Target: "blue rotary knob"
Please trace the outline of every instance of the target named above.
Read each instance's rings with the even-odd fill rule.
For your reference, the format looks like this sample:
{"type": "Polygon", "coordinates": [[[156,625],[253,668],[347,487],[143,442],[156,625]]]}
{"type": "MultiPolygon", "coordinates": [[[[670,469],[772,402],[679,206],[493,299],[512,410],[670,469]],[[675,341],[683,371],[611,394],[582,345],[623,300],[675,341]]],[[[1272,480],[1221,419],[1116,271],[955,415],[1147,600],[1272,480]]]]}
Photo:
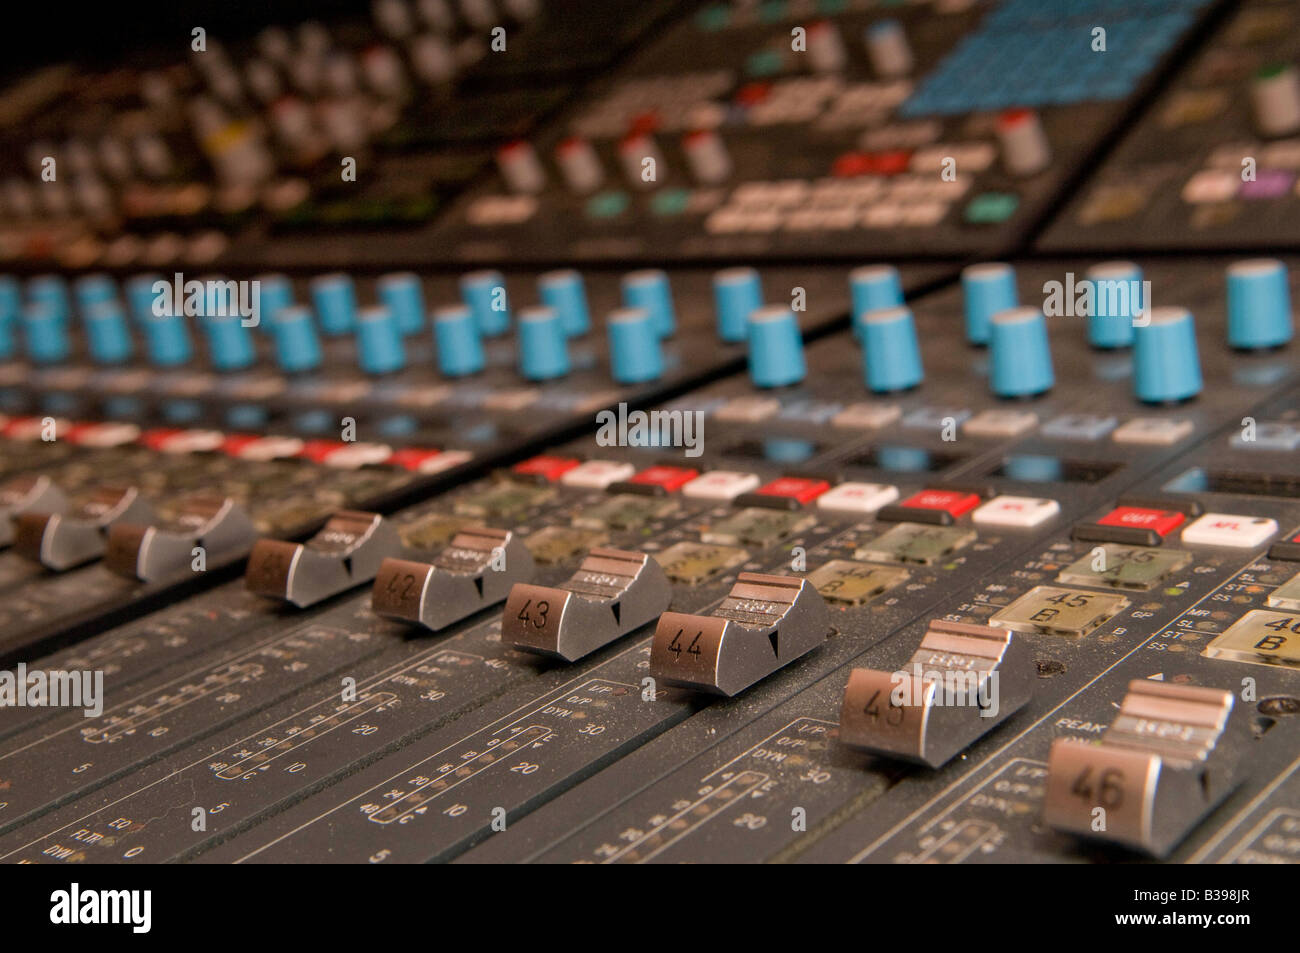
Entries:
{"type": "Polygon", "coordinates": [[[422,282],[418,276],[411,272],[400,272],[383,275],[379,278],[377,284],[377,292],[379,300],[393,315],[401,334],[408,335],[419,333],[424,329],[425,317],[425,306],[422,282]]]}
{"type": "Polygon", "coordinates": [[[442,374],[451,377],[458,377],[476,373],[484,369],[485,355],[477,322],[470,308],[464,304],[437,309],[433,315],[433,325],[438,365],[442,374]]]}
{"type": "Polygon", "coordinates": [[[34,301],[24,309],[22,317],[26,341],[27,354],[32,361],[41,364],[57,363],[67,359],[70,352],[70,343],[66,322],[49,303],[34,301]]]}
{"type": "Polygon", "coordinates": [[[155,283],[166,280],[162,275],[153,273],[134,276],[127,281],[125,291],[130,314],[133,320],[142,323],[153,317],[153,305],[156,298],[154,287],[155,283]]]}
{"type": "Polygon", "coordinates": [[[129,359],[134,348],[127,319],[122,307],[116,300],[108,299],[92,304],[85,313],[84,322],[90,354],[95,361],[102,364],[121,364],[129,359]]]}
{"type": "Polygon", "coordinates": [[[59,322],[66,325],[71,315],[71,305],[66,281],[59,275],[42,275],[31,278],[27,284],[28,298],[30,302],[43,305],[50,309],[59,322]]]}
{"type": "Polygon", "coordinates": [[[962,283],[966,334],[969,344],[984,345],[989,343],[991,317],[1001,311],[1017,307],[1019,303],[1015,271],[1009,264],[995,262],[970,265],[962,271],[962,283]]]}
{"type": "Polygon", "coordinates": [[[263,274],[255,278],[258,289],[258,329],[264,333],[273,334],[275,329],[275,317],[281,310],[295,306],[292,284],[289,278],[282,274],[263,274]]]}
{"type": "Polygon", "coordinates": [[[567,338],[560,315],[549,307],[534,307],[522,310],[519,317],[518,338],[518,358],[520,375],[529,380],[540,381],[561,377],[567,374],[570,368],[567,350],[567,338]]]}
{"type": "Polygon", "coordinates": [[[242,317],[238,314],[222,315],[211,314],[197,318],[207,337],[209,358],[212,368],[224,372],[244,369],[253,364],[256,355],[250,330],[244,326],[242,317]]]}
{"type": "Polygon", "coordinates": [[[1092,304],[1088,317],[1088,339],[1093,348],[1112,349],[1129,347],[1133,341],[1134,322],[1141,314],[1147,303],[1143,300],[1143,274],[1141,268],[1132,262],[1117,261],[1099,264],[1089,269],[1086,276],[1091,285],[1092,304]]]}
{"type": "Polygon", "coordinates": [[[1203,384],[1199,360],[1194,320],[1190,311],[1179,306],[1150,309],[1146,323],[1135,327],[1134,352],[1134,385],[1137,398],[1146,403],[1162,403],[1186,400],[1199,393],[1203,384]]]}
{"type": "Polygon", "coordinates": [[[905,303],[899,272],[892,266],[880,264],[856,267],[849,275],[851,298],[851,324],[854,336],[857,340],[862,341],[862,331],[858,324],[860,317],[867,312],[900,307],[905,303]]]}
{"type": "Polygon", "coordinates": [[[760,274],[755,268],[737,267],[718,271],[713,278],[717,334],[722,341],[734,343],[747,340],[747,321],[750,314],[764,305],[760,274]]]}
{"type": "Polygon", "coordinates": [[[321,365],[323,356],[317,329],[310,309],[304,306],[291,306],[274,311],[269,324],[273,335],[277,365],[286,373],[299,373],[315,369],[321,365]]]}
{"type": "Polygon", "coordinates": [[[864,372],[867,388],[874,392],[887,392],[904,390],[917,386],[922,380],[924,375],[913,315],[910,309],[903,307],[893,307],[866,311],[856,314],[855,323],[862,335],[864,372]]]}
{"type": "Polygon", "coordinates": [[[377,375],[391,373],[405,367],[406,359],[401,332],[394,314],[386,307],[379,306],[362,309],[358,316],[356,331],[357,355],[358,364],[365,373],[377,375]]]}
{"type": "Polygon", "coordinates": [[[651,314],[643,308],[625,308],[614,311],[608,318],[608,334],[610,350],[611,375],[617,383],[630,384],[655,380],[662,376],[664,365],[660,338],[651,314]]]}
{"type": "Polygon", "coordinates": [[[587,333],[590,328],[589,308],[583,279],[579,271],[568,269],[545,273],[538,278],[539,295],[543,305],[554,310],[559,314],[566,333],[570,336],[579,336],[587,333]]]}
{"type": "Polygon", "coordinates": [[[79,313],[85,317],[93,307],[101,303],[115,300],[117,294],[116,285],[112,277],[106,274],[90,274],[78,278],[74,285],[74,291],[79,313]]]}
{"type": "Polygon", "coordinates": [[[460,280],[462,299],[472,312],[478,325],[480,334],[486,336],[496,336],[506,333],[510,328],[511,316],[504,276],[497,270],[482,270],[464,274],[460,280]]]}
{"type": "Polygon", "coordinates": [[[774,305],[761,308],[751,313],[748,319],[748,363],[751,380],[757,387],[766,388],[786,386],[802,381],[806,373],[801,336],[795,313],[786,305],[774,305]]]}
{"type": "Polygon", "coordinates": [[[155,316],[151,311],[147,316],[141,319],[146,341],[146,348],[150,362],[158,367],[172,367],[186,363],[191,360],[193,353],[193,346],[189,329],[182,315],[170,313],[155,316]]]}
{"type": "Polygon", "coordinates": [[[352,332],[355,328],[357,307],[354,283],[350,276],[340,273],[317,276],[311,283],[311,293],[314,306],[322,330],[329,335],[340,335],[352,332]]]}
{"type": "Polygon", "coordinates": [[[8,276],[0,276],[0,359],[8,359],[13,355],[16,349],[15,337],[22,309],[20,288],[15,278],[8,276]]]}
{"type": "Polygon", "coordinates": [[[675,333],[676,319],[669,278],[663,270],[649,269],[627,273],[622,280],[622,294],[625,307],[642,308],[649,312],[660,337],[670,337],[675,333]]]}
{"type": "Polygon", "coordinates": [[[991,317],[989,328],[990,363],[990,387],[997,396],[1009,398],[1034,396],[1048,391],[1054,385],[1054,374],[1045,317],[1039,308],[1018,307],[1008,310],[1002,310],[991,317]]]}
{"type": "Polygon", "coordinates": [[[1293,334],[1293,321],[1287,268],[1282,261],[1275,259],[1250,259],[1234,263],[1227,268],[1228,343],[1232,348],[1258,350],[1278,347],[1290,341],[1293,334]]]}

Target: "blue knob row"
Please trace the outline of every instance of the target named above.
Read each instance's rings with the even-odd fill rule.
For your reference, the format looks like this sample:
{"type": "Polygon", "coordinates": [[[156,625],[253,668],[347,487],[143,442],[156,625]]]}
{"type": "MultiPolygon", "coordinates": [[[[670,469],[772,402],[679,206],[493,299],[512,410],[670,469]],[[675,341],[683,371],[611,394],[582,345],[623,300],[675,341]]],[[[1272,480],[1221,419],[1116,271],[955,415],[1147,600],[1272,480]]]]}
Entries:
{"type": "Polygon", "coordinates": [[[477,322],[471,309],[466,304],[437,309],[432,316],[438,364],[442,374],[453,378],[476,373],[485,367],[485,354],[477,322]]]}
{"type": "Polygon", "coordinates": [[[239,314],[222,315],[209,313],[197,319],[207,336],[210,362],[216,370],[225,372],[244,369],[253,364],[256,356],[251,333],[239,314]]]}
{"type": "Polygon", "coordinates": [[[291,282],[286,275],[279,274],[265,274],[253,279],[257,282],[259,303],[257,328],[264,334],[274,334],[275,318],[280,311],[294,306],[294,296],[291,282]]]}
{"type": "Polygon", "coordinates": [[[716,273],[713,280],[717,332],[720,339],[726,342],[734,343],[746,340],[748,316],[763,305],[763,295],[760,276],[757,270],[747,267],[739,267],[722,270],[716,273]]]}
{"type": "Polygon", "coordinates": [[[96,362],[104,364],[119,364],[129,360],[133,350],[133,344],[126,315],[121,305],[113,298],[91,304],[85,314],[84,322],[90,354],[96,362]]]}
{"type": "Polygon", "coordinates": [[[31,360],[40,364],[56,363],[67,359],[70,352],[70,342],[66,322],[48,302],[33,301],[24,309],[22,317],[26,341],[26,351],[31,360]]]}
{"type": "Polygon", "coordinates": [[[17,350],[15,338],[17,329],[21,322],[22,305],[21,294],[17,280],[10,276],[0,276],[0,359],[9,359],[17,350]]]}
{"type": "Polygon", "coordinates": [[[422,283],[416,274],[408,272],[383,275],[377,282],[377,295],[381,304],[387,308],[393,315],[400,333],[404,335],[416,334],[423,330],[425,319],[425,307],[422,283]]]}
{"type": "Polygon", "coordinates": [[[405,367],[406,359],[401,330],[393,313],[387,306],[364,308],[358,315],[356,338],[358,363],[362,370],[369,374],[388,374],[405,367]]]}
{"type": "Polygon", "coordinates": [[[510,328],[511,317],[504,277],[499,271],[485,270],[465,274],[460,280],[461,298],[470,309],[478,325],[480,334],[491,337],[505,333],[510,328]]]}
{"type": "Polygon", "coordinates": [[[270,324],[275,346],[275,355],[278,366],[287,373],[299,373],[316,369],[322,362],[322,349],[313,316],[309,308],[302,306],[292,306],[275,311],[270,324]]]}
{"type": "Polygon", "coordinates": [[[1092,346],[1101,349],[1129,348],[1133,341],[1135,320],[1139,319],[1147,303],[1143,299],[1143,273],[1139,266],[1130,262],[1108,262],[1092,267],[1087,273],[1092,299],[1092,303],[1088,318],[1088,338],[1092,346]]]}
{"type": "Polygon", "coordinates": [[[590,318],[584,282],[580,274],[574,270],[560,270],[541,275],[538,280],[539,296],[543,305],[554,310],[559,314],[566,333],[570,336],[581,336],[590,330],[590,318]]]}
{"type": "Polygon", "coordinates": [[[145,337],[146,349],[150,362],[158,367],[172,367],[187,363],[193,356],[193,346],[189,329],[181,315],[175,314],[156,315],[151,313],[141,319],[145,337]]]}
{"type": "Polygon", "coordinates": [[[72,315],[67,283],[60,275],[41,275],[30,279],[27,284],[27,296],[31,303],[43,305],[51,311],[57,321],[66,325],[72,315]]]}
{"type": "Polygon", "coordinates": [[[357,304],[354,284],[350,276],[340,273],[317,276],[311,283],[312,301],[323,332],[329,335],[341,335],[350,333],[355,329],[357,304]]]}
{"type": "Polygon", "coordinates": [[[542,381],[567,375],[570,368],[567,347],[567,338],[560,315],[553,309],[545,307],[535,307],[522,310],[519,316],[518,341],[518,363],[520,375],[529,380],[542,381]]]}
{"type": "Polygon", "coordinates": [[[1293,323],[1287,267],[1277,259],[1254,259],[1234,263],[1227,270],[1228,343],[1232,348],[1258,350],[1282,346],[1292,339],[1293,323]]]}
{"type": "Polygon", "coordinates": [[[849,278],[851,298],[851,325],[855,338],[862,341],[862,330],[859,326],[859,317],[869,312],[900,307],[905,304],[900,275],[895,267],[887,265],[870,265],[856,268],[851,272],[849,278]]]}
{"type": "Polygon", "coordinates": [[[854,320],[862,338],[864,374],[868,388],[874,392],[887,392],[905,390],[917,386],[924,377],[919,346],[912,311],[903,306],[860,312],[854,320]]]}

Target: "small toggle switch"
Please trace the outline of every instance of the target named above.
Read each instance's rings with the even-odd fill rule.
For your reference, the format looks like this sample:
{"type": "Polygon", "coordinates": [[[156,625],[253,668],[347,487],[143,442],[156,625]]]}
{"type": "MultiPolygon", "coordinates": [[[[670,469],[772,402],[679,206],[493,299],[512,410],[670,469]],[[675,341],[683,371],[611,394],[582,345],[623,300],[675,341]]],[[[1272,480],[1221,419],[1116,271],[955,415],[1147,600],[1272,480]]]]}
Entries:
{"type": "Polygon", "coordinates": [[[302,609],[373,579],[384,559],[400,553],[401,543],[397,530],[379,514],[347,510],[336,512],[319,532],[305,543],[268,539],[258,540],[251,553],[245,575],[246,586],[255,593],[288,602],[302,609]]]}
{"type": "Polygon", "coordinates": [[[709,616],[667,612],[660,618],[653,641],[650,663],[651,675],[669,685],[732,697],[822,644],[830,628],[829,613],[822,596],[805,579],[746,572],[740,574],[730,593],[709,616]]]}
{"type": "Polygon", "coordinates": [[[375,613],[394,620],[417,623],[431,630],[439,630],[505,600],[513,585],[533,578],[536,564],[522,539],[515,533],[483,527],[473,527],[460,530],[430,563],[389,557],[381,564],[372,589],[372,607],[375,613]]]}
{"type": "Polygon", "coordinates": [[[571,578],[557,588],[518,583],[510,591],[502,617],[502,642],[522,650],[576,661],[653,620],[668,608],[673,591],[659,563],[644,553],[607,548],[593,548],[571,578]]]}
{"type": "Polygon", "coordinates": [[[1030,699],[1037,674],[1030,646],[1009,629],[936,620],[931,622],[921,644],[905,666],[897,672],[858,668],[851,671],[844,695],[840,723],[840,742],[886,757],[891,757],[938,768],[1022,707],[1030,699]]]}

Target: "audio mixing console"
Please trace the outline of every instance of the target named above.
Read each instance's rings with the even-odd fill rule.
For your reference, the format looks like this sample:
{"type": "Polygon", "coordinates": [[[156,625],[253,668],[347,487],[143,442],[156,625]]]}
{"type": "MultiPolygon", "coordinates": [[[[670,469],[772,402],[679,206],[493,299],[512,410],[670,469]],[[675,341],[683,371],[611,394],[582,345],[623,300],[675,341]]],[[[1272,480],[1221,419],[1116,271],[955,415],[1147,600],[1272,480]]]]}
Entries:
{"type": "Polygon", "coordinates": [[[380,0],[308,20],[268,9],[231,35],[191,34],[12,77],[0,109],[0,862],[49,864],[502,863],[1296,863],[1300,858],[1300,363],[1293,338],[1300,283],[1300,4],[1291,0],[744,0],[698,3],[554,0],[380,0]]]}

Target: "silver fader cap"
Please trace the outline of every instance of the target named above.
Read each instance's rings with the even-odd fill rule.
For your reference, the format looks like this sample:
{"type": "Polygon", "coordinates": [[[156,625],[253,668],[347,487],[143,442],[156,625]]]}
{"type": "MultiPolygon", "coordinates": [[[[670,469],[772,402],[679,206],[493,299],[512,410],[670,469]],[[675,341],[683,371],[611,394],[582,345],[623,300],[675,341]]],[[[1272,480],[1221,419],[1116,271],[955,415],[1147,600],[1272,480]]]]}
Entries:
{"type": "Polygon", "coordinates": [[[117,522],[150,523],[154,520],[153,509],[136,487],[102,486],[76,501],[68,511],[63,513],[27,512],[19,516],[15,528],[14,546],[25,555],[56,571],[67,570],[99,558],[104,553],[109,531],[117,522]]]}
{"type": "Polygon", "coordinates": [[[555,588],[518,583],[512,588],[503,611],[502,642],[522,650],[575,661],[653,620],[667,609],[671,601],[671,587],[657,561],[643,553],[607,548],[593,548],[567,583],[555,588]]]}
{"type": "Polygon", "coordinates": [[[204,563],[244,552],[255,539],[256,531],[245,509],[233,499],[218,494],[195,493],[181,501],[176,517],[150,525],[120,522],[111,528],[104,557],[105,566],[118,574],[148,582],[172,576],[193,566],[196,546],[204,550],[204,563]]]}
{"type": "Polygon", "coordinates": [[[461,530],[430,563],[387,557],[380,566],[372,591],[372,607],[376,614],[396,620],[418,623],[432,630],[438,630],[504,600],[513,584],[531,579],[536,568],[532,556],[518,535],[509,531],[477,527],[461,530]]]}
{"type": "Polygon", "coordinates": [[[14,540],[14,520],[21,514],[30,512],[51,514],[65,512],[68,506],[67,497],[48,475],[19,475],[0,485],[0,547],[10,546],[14,540]]]}
{"type": "Polygon", "coordinates": [[[1245,715],[1229,691],[1149,680],[1131,681],[1117,717],[1098,743],[1072,738],[1056,738],[1049,753],[1045,813],[1046,823],[1064,831],[1121,844],[1161,858],[1167,855],[1191,829],[1241,782],[1240,755],[1250,740],[1245,715]]]}
{"type": "Polygon", "coordinates": [[[732,697],[825,642],[830,625],[829,614],[821,594],[803,578],[741,572],[727,598],[708,616],[668,612],[660,618],[652,645],[650,664],[651,675],[667,684],[732,697]]]}
{"type": "Polygon", "coordinates": [[[1009,629],[934,620],[908,663],[896,673],[864,668],[852,670],[844,693],[839,738],[845,744],[877,754],[938,768],[1024,705],[1030,699],[1038,672],[1029,646],[1009,629]]]}
{"type": "Polygon", "coordinates": [[[397,531],[380,515],[356,511],[338,511],[317,534],[303,544],[262,538],[253,547],[245,574],[246,587],[258,594],[282,600],[303,608],[373,579],[383,559],[401,552],[401,543],[397,531]]]}

